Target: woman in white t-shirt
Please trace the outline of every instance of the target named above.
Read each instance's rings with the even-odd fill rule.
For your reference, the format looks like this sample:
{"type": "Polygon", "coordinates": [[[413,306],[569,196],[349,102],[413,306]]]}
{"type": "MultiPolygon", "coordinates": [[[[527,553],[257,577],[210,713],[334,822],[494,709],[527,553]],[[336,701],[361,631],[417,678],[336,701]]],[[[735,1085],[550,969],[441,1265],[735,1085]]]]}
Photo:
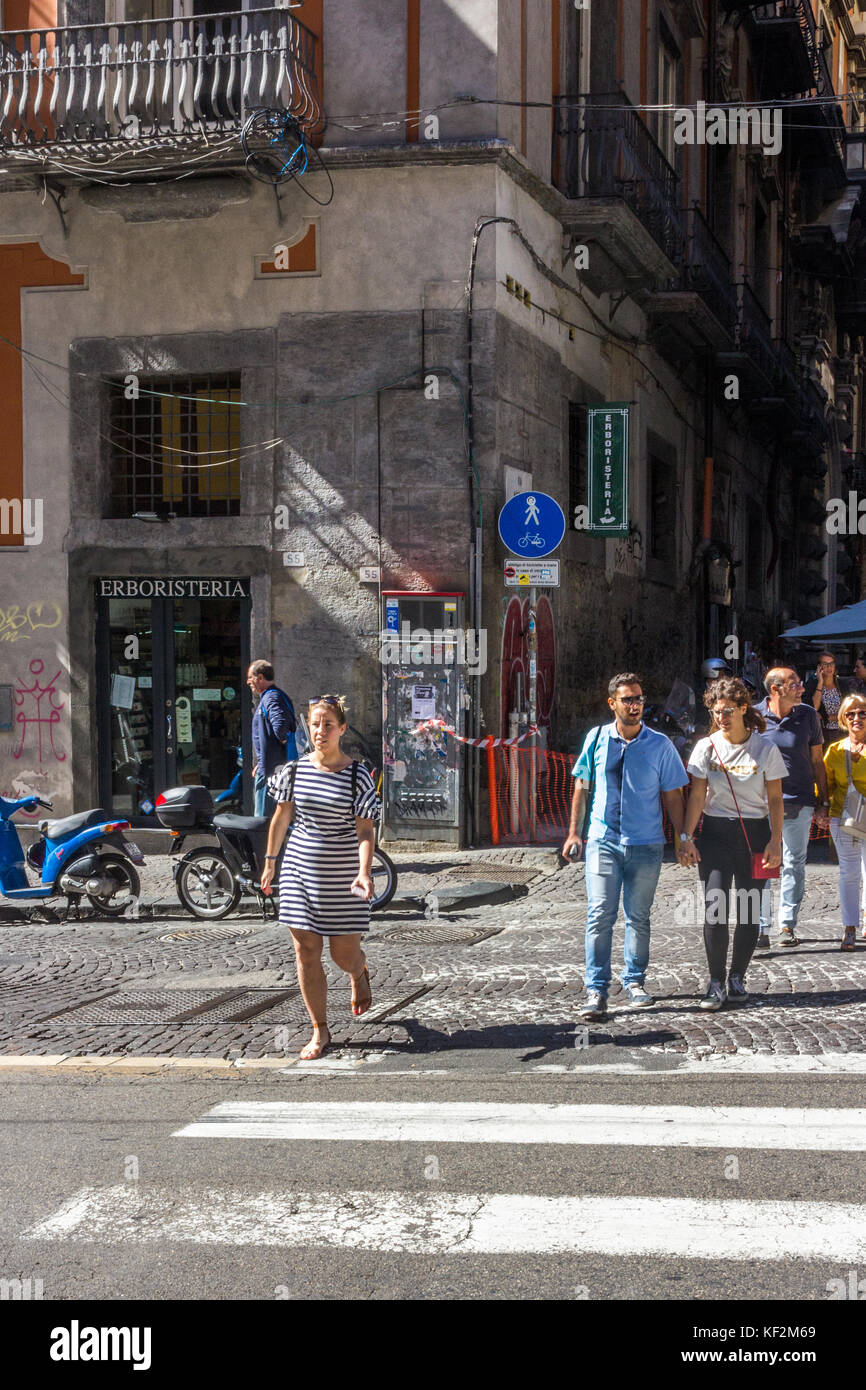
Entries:
{"type": "Polygon", "coordinates": [[[762,736],[766,722],[751,704],[748,692],[740,680],[726,677],[711,684],[704,699],[711,714],[710,735],[696,743],[687,767],[692,780],[677,859],[684,866],[698,865],[705,898],[704,940],[711,980],[700,1008],[717,1011],[729,999],[741,1002],[749,997],[743,980],[758,939],[762,880],[752,878],[751,853],[763,851],[763,866],[773,869],[781,864],[783,811],[782,782],[788,771],[777,745],[762,736]],[[732,879],[736,882],[736,921],[730,970],[727,974],[729,901],[732,879]],[[703,821],[698,848],[692,837],[702,815],[703,821]]]}

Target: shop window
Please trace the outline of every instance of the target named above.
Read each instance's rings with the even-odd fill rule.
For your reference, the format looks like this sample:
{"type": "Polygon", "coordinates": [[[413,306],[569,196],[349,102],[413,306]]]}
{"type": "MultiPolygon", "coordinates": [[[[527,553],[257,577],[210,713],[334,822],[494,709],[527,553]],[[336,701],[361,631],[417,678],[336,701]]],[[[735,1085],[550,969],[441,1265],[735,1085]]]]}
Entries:
{"type": "Polygon", "coordinates": [[[141,377],[133,388],[123,382],[111,383],[109,425],[111,488],[109,516],[126,517],[142,511],[190,517],[240,515],[241,479],[240,444],[240,375],[234,374],[215,377],[141,377]]]}

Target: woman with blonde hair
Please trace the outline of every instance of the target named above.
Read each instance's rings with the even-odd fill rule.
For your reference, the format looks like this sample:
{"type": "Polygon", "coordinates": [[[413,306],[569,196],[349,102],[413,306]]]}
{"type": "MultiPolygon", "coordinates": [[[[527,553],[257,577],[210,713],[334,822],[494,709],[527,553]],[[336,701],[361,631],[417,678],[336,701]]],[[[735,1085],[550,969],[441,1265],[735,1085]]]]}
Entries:
{"type": "Polygon", "coordinates": [[[347,727],[344,697],[327,694],[309,704],[309,727],[312,749],[304,757],[277,770],[268,783],[268,792],[277,804],[270,824],[266,860],[261,880],[262,892],[270,894],[276,861],[288,829],[292,828],[280,875],[280,920],[290,928],[296,954],[300,989],[313,1026],[313,1037],[300,1053],[302,1061],[319,1059],[332,1038],[327,1024],[327,982],[321,959],[323,938],[328,937],[331,959],[352,978],[352,1013],[358,1018],[370,1008],[372,1001],[369,973],[361,942],[369,926],[373,887],[371,870],[375,839],[373,826],[381,811],[371,776],[364,766],[345,755],[339,742],[347,727]]]}
{"type": "Polygon", "coordinates": [[[767,724],[753,705],[746,687],[737,678],[723,678],[710,684],[704,699],[711,716],[710,735],[697,743],[686,768],[692,779],[677,859],[684,866],[698,866],[704,890],[704,940],[710,976],[708,989],[699,1007],[714,1012],[728,1001],[743,1002],[749,997],[744,978],[758,939],[761,892],[766,871],[781,864],[783,812],[782,781],[788,771],[777,745],[762,736],[767,724]],[[736,881],[736,923],[730,967],[727,971],[729,903],[732,881],[736,881]],[[759,856],[764,877],[755,877],[754,857],[759,856]],[[703,815],[699,847],[692,838],[703,815]]]}
{"type": "Polygon", "coordinates": [[[866,839],[853,835],[844,829],[842,822],[856,811],[858,795],[866,795],[866,695],[848,694],[839,707],[838,721],[847,736],[828,746],[824,756],[830,800],[830,831],[837,853],[839,864],[839,891],[843,930],[842,951],[856,950],[857,923],[860,910],[861,886],[866,876],[866,839]]]}

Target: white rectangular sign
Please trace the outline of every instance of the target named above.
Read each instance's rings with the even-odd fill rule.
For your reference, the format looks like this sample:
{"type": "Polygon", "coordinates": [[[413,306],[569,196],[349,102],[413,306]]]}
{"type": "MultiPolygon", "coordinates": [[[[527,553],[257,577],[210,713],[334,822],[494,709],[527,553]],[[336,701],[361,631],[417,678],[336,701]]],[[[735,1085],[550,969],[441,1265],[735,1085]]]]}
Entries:
{"type": "Polygon", "coordinates": [[[546,559],[525,561],[511,558],[504,561],[504,581],[506,587],[560,587],[559,561],[546,559]]]}
{"type": "Polygon", "coordinates": [[[379,566],[362,566],[360,569],[360,583],[380,583],[381,571],[379,566]]]}

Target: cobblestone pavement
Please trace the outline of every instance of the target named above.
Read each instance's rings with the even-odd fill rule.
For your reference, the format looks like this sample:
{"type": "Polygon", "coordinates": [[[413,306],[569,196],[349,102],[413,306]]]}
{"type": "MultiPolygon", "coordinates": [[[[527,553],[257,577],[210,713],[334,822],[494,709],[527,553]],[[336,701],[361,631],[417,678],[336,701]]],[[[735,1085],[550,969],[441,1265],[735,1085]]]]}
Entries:
{"type": "MultiPolygon", "coordinates": [[[[502,1049],[537,1060],[576,1046],[622,1048],[650,1054],[831,1054],[866,1052],[866,942],[853,954],[841,954],[836,867],[811,864],[800,926],[801,947],[756,955],[747,982],[755,995],[749,1003],[706,1016],[696,1006],[707,982],[694,875],[665,863],[653,915],[652,959],[647,982],[659,1003],[651,1012],[627,1009],[616,979],[611,991],[609,1019],[584,1029],[577,1016],[583,998],[583,929],[586,909],[582,865],[552,872],[552,856],[530,851],[478,852],[473,859],[539,869],[526,897],[430,921],[405,907],[377,915],[367,944],[375,1003],[366,1018],[351,1019],[347,979],[329,967],[332,990],[329,1011],[335,1045],[357,1051],[391,1049],[408,1057],[454,1049],[502,1049]]],[[[297,988],[292,949],[284,928],[247,913],[210,926],[179,914],[171,920],[0,925],[0,1054],[204,1056],[220,1058],[294,1055],[310,1033],[297,988]],[[167,1021],[186,1011],[188,1022],[167,1021]],[[251,1022],[233,1015],[254,1012],[251,1022]]],[[[401,868],[401,886],[434,886],[473,857],[455,855],[448,862],[422,856],[401,868]]],[[[621,968],[622,924],[615,929],[614,970],[621,968]]]]}

